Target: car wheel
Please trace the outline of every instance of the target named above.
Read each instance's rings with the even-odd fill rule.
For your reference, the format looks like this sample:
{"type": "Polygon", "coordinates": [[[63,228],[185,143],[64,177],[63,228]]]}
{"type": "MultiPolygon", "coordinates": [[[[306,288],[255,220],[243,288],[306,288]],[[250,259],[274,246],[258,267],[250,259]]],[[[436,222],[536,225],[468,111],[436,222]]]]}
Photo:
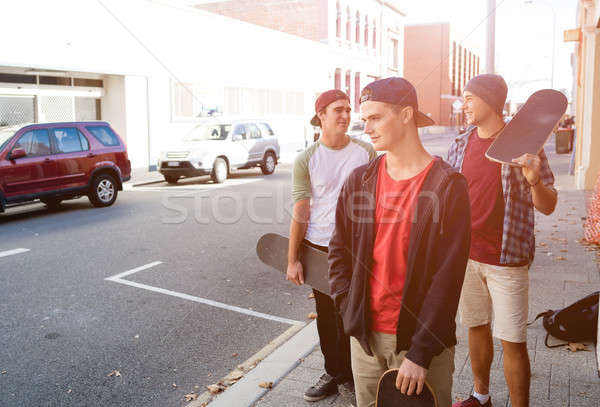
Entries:
{"type": "Polygon", "coordinates": [[[62,199],[53,197],[48,197],[50,198],[41,198],[40,201],[46,205],[49,209],[56,209],[61,206],[60,205],[62,201],[62,199]]]}
{"type": "Polygon", "coordinates": [[[276,163],[276,159],[273,153],[269,152],[265,155],[265,156],[261,165],[261,169],[263,173],[264,174],[268,175],[273,173],[275,169],[276,163]]]}
{"type": "Polygon", "coordinates": [[[167,183],[172,184],[176,184],[178,181],[179,177],[177,176],[171,176],[165,175],[164,177],[167,183]]]}
{"type": "Polygon", "coordinates": [[[228,171],[228,166],[226,161],[222,158],[217,158],[214,163],[212,172],[211,173],[211,179],[216,183],[223,183],[227,179],[228,171]]]}
{"type": "Polygon", "coordinates": [[[115,180],[111,175],[105,174],[101,174],[94,178],[88,197],[93,206],[98,207],[104,207],[112,205],[116,200],[118,191],[115,180]]]}

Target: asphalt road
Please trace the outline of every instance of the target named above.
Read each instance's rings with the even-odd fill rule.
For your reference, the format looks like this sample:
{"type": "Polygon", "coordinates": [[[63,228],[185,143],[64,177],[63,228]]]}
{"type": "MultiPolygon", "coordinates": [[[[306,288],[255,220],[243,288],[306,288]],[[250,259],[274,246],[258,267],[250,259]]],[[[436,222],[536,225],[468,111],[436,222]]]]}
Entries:
{"type": "MultiPolygon", "coordinates": [[[[282,275],[263,266],[255,255],[255,243],[266,232],[288,233],[290,214],[290,166],[280,165],[273,175],[265,176],[258,170],[239,172],[223,185],[213,185],[205,178],[185,179],[176,186],[160,183],[121,192],[114,206],[94,209],[85,198],[64,202],[60,210],[50,211],[40,204],[12,208],[0,216],[0,253],[21,247],[30,251],[0,257],[0,406],[44,406],[119,405],[170,406],[185,405],[184,395],[191,392],[202,393],[207,385],[214,383],[290,327],[295,322],[308,323],[307,314],[314,310],[309,288],[292,286],[282,275]],[[133,270],[130,274],[111,280],[105,279],[133,270]]],[[[431,137],[425,141],[433,154],[444,154],[449,142],[448,137],[431,137]]]]}

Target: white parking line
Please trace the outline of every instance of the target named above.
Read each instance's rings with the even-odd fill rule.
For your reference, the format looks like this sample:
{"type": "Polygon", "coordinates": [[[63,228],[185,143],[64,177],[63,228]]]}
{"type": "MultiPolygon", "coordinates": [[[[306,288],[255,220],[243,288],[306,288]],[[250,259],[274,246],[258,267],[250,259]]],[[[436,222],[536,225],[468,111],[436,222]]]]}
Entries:
{"type": "Polygon", "coordinates": [[[18,248],[16,249],[0,252],[0,257],[4,257],[17,254],[28,252],[30,251],[30,249],[22,248],[18,248]]]}
{"type": "Polygon", "coordinates": [[[128,276],[140,271],[148,269],[163,263],[159,261],[156,261],[140,267],[105,278],[106,281],[110,281],[126,285],[151,291],[168,295],[223,309],[277,322],[293,325],[305,325],[304,322],[275,316],[258,312],[248,309],[230,305],[215,301],[194,296],[144,284],[138,283],[123,279],[122,277],[128,276]]]}

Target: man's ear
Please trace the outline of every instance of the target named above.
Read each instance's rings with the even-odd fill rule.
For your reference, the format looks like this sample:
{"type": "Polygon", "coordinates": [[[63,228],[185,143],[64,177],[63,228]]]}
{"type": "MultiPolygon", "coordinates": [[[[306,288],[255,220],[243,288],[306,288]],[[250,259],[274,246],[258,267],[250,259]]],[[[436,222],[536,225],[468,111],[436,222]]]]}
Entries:
{"type": "Polygon", "coordinates": [[[326,108],[317,113],[317,117],[321,120],[322,123],[325,115],[326,108]]]}
{"type": "Polygon", "coordinates": [[[412,107],[408,106],[402,109],[402,119],[404,124],[408,124],[413,118],[414,114],[414,110],[412,107]]]}

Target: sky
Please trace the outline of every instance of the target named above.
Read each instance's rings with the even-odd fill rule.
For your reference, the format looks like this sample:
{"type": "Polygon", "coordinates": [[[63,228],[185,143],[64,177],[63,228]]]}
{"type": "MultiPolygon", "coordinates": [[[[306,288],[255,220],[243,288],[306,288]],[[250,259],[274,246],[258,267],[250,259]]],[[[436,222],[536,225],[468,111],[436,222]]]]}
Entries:
{"type": "MultiPolygon", "coordinates": [[[[528,96],[537,90],[551,87],[552,67],[554,65],[554,89],[563,90],[570,100],[573,75],[571,65],[571,55],[574,51],[574,43],[563,43],[563,30],[576,28],[576,10],[577,0],[496,0],[496,38],[495,67],[496,73],[501,74],[509,86],[509,100],[516,102],[524,102],[528,96]],[[555,40],[554,64],[552,63],[553,36],[555,40]]],[[[406,0],[403,7],[408,13],[406,24],[449,21],[454,39],[476,52],[481,58],[481,69],[486,66],[485,55],[487,0],[406,0]]]]}

